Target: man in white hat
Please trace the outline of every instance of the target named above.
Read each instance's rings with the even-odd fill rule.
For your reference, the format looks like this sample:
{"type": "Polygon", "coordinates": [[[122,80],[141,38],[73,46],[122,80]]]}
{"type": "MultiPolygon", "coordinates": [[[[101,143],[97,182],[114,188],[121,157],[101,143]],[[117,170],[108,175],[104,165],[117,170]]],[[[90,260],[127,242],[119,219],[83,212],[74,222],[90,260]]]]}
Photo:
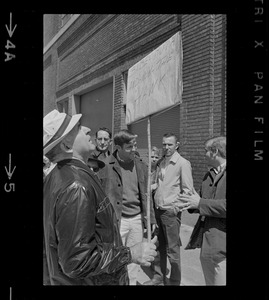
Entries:
{"type": "Polygon", "coordinates": [[[46,177],[44,183],[43,221],[44,227],[44,242],[49,284],[54,285],[125,285],[129,283],[127,265],[134,262],[149,267],[156,254],[155,238],[151,243],[145,241],[130,247],[123,246],[113,208],[102,188],[99,180],[87,165],[88,157],[95,148],[90,135],[90,129],[80,125],[79,121],[82,115],[78,114],[71,116],[54,110],[44,117],[44,154],[56,165],[46,177]]]}

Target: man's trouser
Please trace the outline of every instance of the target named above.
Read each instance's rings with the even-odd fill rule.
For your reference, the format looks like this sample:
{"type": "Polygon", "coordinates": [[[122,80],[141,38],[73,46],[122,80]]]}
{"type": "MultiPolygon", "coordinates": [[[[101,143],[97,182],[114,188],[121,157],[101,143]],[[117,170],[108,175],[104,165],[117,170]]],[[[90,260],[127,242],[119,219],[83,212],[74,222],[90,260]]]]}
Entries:
{"type": "MultiPolygon", "coordinates": [[[[128,218],[122,217],[121,219],[120,228],[120,232],[122,239],[123,245],[130,247],[140,242],[142,242],[143,238],[143,228],[141,214],[136,215],[136,216],[128,218]]],[[[139,269],[139,265],[134,263],[132,263],[127,265],[130,284],[131,285],[136,285],[137,283],[137,274],[139,269]]]]}
{"type": "Polygon", "coordinates": [[[158,270],[158,266],[156,263],[154,267],[155,272],[160,274],[166,280],[167,258],[168,257],[171,267],[170,280],[170,284],[180,285],[181,279],[181,271],[180,250],[181,242],[179,234],[180,234],[181,216],[181,212],[175,214],[174,210],[164,210],[156,209],[155,214],[157,222],[159,229],[158,238],[159,244],[158,249],[160,253],[160,270],[158,270]]]}
{"type": "Polygon", "coordinates": [[[218,263],[214,262],[214,259],[204,258],[200,256],[200,259],[205,279],[206,285],[226,285],[226,259],[218,263]]]}

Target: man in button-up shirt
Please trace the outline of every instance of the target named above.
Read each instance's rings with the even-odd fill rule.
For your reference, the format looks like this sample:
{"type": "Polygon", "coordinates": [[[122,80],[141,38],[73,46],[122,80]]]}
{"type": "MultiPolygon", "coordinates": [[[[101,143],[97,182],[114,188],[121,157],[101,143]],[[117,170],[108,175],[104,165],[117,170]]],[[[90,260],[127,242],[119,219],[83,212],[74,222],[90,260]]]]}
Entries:
{"type": "MultiPolygon", "coordinates": [[[[160,285],[162,282],[167,285],[180,285],[181,279],[181,274],[180,251],[181,242],[180,238],[181,210],[185,205],[179,199],[180,194],[185,193],[192,193],[193,187],[192,171],[190,162],[181,156],[178,152],[179,143],[176,135],[172,133],[168,133],[163,136],[163,146],[164,156],[157,168],[157,188],[154,195],[155,209],[156,207],[155,214],[159,230],[158,238],[159,244],[161,272],[156,273],[151,281],[151,285],[160,285]],[[169,281],[166,277],[167,257],[168,257],[171,267],[171,272],[169,281]]],[[[156,272],[158,268],[156,265],[156,272]]]]}

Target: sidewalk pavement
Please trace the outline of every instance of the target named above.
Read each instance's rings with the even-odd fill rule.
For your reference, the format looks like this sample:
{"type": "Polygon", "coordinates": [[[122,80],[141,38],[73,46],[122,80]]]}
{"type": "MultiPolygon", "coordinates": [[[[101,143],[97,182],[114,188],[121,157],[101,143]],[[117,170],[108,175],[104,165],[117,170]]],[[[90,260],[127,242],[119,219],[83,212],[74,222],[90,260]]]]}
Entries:
{"type": "MultiPolygon", "coordinates": [[[[182,273],[181,286],[205,286],[205,281],[203,275],[199,258],[200,253],[200,249],[186,250],[184,249],[188,243],[193,227],[185,224],[181,224],[181,230],[180,235],[182,243],[181,252],[181,263],[182,273]]],[[[138,285],[143,285],[144,282],[150,280],[152,276],[151,268],[147,268],[146,272],[141,268],[139,268],[138,275],[138,285]]],[[[169,278],[170,274],[170,265],[168,260],[167,266],[169,270],[167,277],[169,278]]]]}
{"type": "Polygon", "coordinates": [[[193,229],[193,227],[183,224],[181,226],[181,234],[180,234],[182,242],[181,255],[182,278],[181,286],[182,285],[205,285],[205,282],[199,257],[200,255],[200,249],[186,250],[184,249],[186,246],[188,242],[193,229]]]}

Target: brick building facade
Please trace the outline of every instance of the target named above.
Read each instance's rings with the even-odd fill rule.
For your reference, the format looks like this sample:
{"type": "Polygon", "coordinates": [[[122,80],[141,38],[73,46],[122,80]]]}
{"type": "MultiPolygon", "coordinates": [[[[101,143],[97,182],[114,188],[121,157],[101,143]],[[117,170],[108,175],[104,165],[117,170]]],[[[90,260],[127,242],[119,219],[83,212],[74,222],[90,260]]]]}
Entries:
{"type": "MultiPolygon", "coordinates": [[[[168,131],[173,131],[178,135],[181,143],[180,153],[192,163],[195,188],[198,189],[206,169],[203,142],[211,136],[226,135],[226,15],[181,15],[173,14],[144,15],[134,14],[126,15],[122,14],[110,15],[105,14],[73,15],[44,15],[44,115],[55,108],[72,114],[77,113],[83,113],[82,122],[90,127],[94,133],[100,125],[110,127],[114,132],[127,127],[125,122],[126,82],[128,75],[128,69],[179,31],[182,33],[183,57],[183,88],[182,103],[152,120],[152,145],[161,147],[162,134],[168,131]]],[[[142,157],[146,158],[146,137],[147,133],[144,121],[129,128],[138,134],[138,147],[142,157]]]]}

